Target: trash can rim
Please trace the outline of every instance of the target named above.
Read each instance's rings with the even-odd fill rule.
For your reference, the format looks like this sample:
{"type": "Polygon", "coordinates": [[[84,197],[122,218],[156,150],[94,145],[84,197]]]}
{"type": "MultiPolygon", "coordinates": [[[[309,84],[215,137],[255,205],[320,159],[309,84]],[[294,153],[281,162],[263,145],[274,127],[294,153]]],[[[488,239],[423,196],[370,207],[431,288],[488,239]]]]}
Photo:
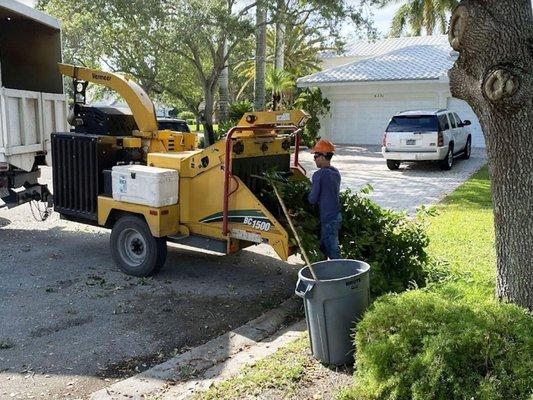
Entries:
{"type": "MultiPolygon", "coordinates": [[[[370,265],[364,261],[352,259],[339,259],[337,260],[327,260],[316,262],[311,264],[313,267],[317,265],[325,263],[329,263],[337,261],[341,261],[343,262],[347,261],[356,262],[362,265],[363,269],[357,273],[348,276],[337,278],[323,279],[319,279],[319,281],[327,282],[331,282],[340,281],[348,279],[359,276],[366,273],[370,271],[370,265]]],[[[308,277],[304,276],[302,272],[305,270],[309,270],[309,266],[305,266],[299,270],[299,275],[300,279],[311,282],[317,282],[312,277],[308,277]]]]}

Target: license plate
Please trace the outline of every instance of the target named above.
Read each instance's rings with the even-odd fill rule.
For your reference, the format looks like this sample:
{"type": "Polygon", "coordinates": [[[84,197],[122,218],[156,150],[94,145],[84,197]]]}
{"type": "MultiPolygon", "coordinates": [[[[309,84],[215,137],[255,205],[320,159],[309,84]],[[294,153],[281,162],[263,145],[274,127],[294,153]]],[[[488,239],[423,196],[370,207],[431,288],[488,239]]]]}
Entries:
{"type": "Polygon", "coordinates": [[[231,229],[230,234],[231,237],[236,239],[249,241],[251,242],[258,243],[262,243],[262,239],[261,235],[243,230],[239,229],[231,229]]]}
{"type": "Polygon", "coordinates": [[[406,145],[414,145],[416,144],[416,140],[414,139],[409,139],[407,140],[406,141],[406,145]]]}

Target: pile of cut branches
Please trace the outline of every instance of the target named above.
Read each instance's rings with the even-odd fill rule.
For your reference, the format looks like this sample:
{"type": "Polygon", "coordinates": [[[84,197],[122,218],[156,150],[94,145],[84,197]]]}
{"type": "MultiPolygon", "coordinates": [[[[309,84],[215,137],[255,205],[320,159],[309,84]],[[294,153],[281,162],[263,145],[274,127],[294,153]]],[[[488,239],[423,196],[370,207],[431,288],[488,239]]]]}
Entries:
{"type": "MultiPolygon", "coordinates": [[[[411,219],[406,214],[385,209],[367,197],[373,188],[368,186],[355,193],[348,189],[341,192],[340,196],[343,221],[339,236],[341,256],[346,259],[355,259],[365,261],[371,265],[371,292],[375,296],[388,292],[401,292],[411,284],[422,286],[426,283],[428,272],[426,267],[430,260],[425,250],[429,240],[426,234],[423,218],[419,215],[411,219]]],[[[271,185],[275,185],[286,203],[289,213],[311,262],[321,261],[325,258],[320,249],[320,224],[318,206],[309,204],[307,199],[311,184],[308,180],[302,181],[291,181],[287,177],[275,172],[269,172],[264,175],[271,185]]],[[[292,232],[273,191],[263,193],[263,202],[286,228],[289,233],[292,232]]]]}

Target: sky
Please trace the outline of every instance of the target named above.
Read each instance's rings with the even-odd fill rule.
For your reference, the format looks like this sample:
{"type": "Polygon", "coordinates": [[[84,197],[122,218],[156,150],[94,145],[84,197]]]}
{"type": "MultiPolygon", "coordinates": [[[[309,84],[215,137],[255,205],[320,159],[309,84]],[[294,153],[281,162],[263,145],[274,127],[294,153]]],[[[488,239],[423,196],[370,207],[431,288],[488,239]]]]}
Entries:
{"type": "Polygon", "coordinates": [[[376,9],[373,11],[374,15],[374,26],[378,31],[380,35],[385,35],[389,31],[391,23],[393,16],[398,9],[402,5],[401,4],[393,4],[383,8],[384,9],[376,9]]]}

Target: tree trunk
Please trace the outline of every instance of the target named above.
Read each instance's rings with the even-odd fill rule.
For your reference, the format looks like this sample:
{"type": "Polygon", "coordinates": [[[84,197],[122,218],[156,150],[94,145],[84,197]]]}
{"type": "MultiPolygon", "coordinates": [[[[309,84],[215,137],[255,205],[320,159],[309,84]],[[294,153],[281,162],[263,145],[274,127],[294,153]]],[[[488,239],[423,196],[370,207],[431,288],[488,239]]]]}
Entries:
{"type": "Polygon", "coordinates": [[[266,8],[258,2],[256,9],[256,21],[257,25],[256,38],[255,71],[254,94],[254,110],[259,111],[265,109],[265,78],[266,56],[266,21],[267,15],[266,8]]]}
{"type": "Polygon", "coordinates": [[[533,19],[530,0],[463,0],[453,12],[450,24],[449,37],[452,47],[459,52],[459,58],[449,73],[452,96],[468,101],[478,117],[483,130],[487,147],[491,177],[496,237],[497,269],[497,295],[500,300],[512,302],[533,311],[533,107],[533,19]]]}
{"type": "MultiPolygon", "coordinates": [[[[219,79],[219,122],[226,122],[228,118],[229,89],[229,76],[227,62],[226,62],[223,70],[221,71],[219,79]]],[[[228,51],[227,40],[224,45],[224,57],[226,57],[228,51]]]]}
{"type": "Polygon", "coordinates": [[[286,28],[285,21],[285,0],[277,0],[277,11],[278,13],[276,25],[276,30],[275,53],[275,69],[284,69],[284,62],[285,40],[285,32],[286,28]]]}
{"type": "Polygon", "coordinates": [[[273,91],[272,100],[272,110],[275,111],[277,110],[277,107],[281,100],[281,92],[277,92],[273,91]]]}
{"type": "Polygon", "coordinates": [[[202,124],[203,124],[204,128],[204,146],[207,147],[211,145],[215,142],[215,138],[213,126],[214,97],[214,91],[212,85],[208,85],[204,90],[205,102],[205,106],[202,124]]]}

